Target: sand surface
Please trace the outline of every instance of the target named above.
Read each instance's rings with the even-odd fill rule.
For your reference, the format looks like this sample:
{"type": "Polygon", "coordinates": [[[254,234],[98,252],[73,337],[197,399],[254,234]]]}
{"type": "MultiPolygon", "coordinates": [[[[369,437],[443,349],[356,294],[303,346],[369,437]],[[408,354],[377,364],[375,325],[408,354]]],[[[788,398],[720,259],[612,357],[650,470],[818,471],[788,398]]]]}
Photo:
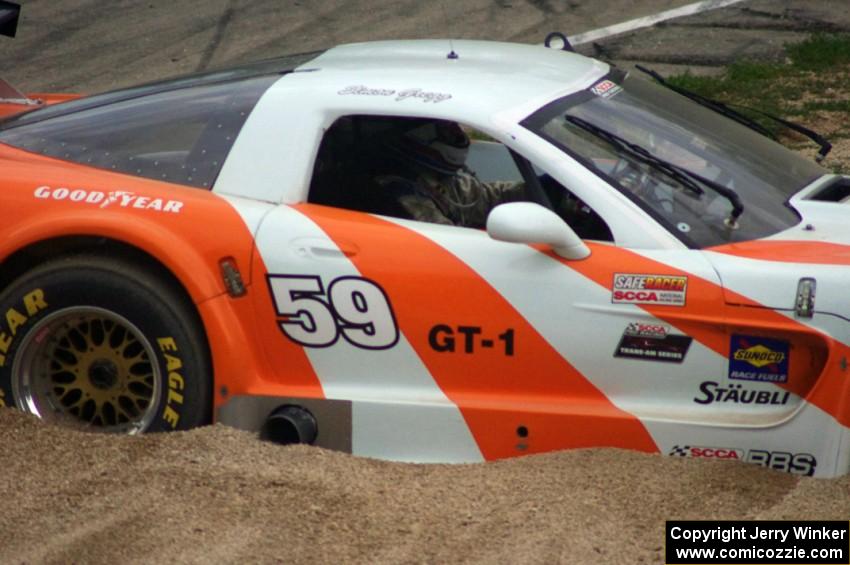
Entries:
{"type": "Polygon", "coordinates": [[[663,563],[665,519],[844,519],[850,518],[850,477],[832,480],[800,478],[742,463],[671,458],[613,449],[575,450],[474,465],[417,465],[382,462],[304,446],[283,447],[258,440],[253,434],[218,425],[186,432],[135,437],[111,437],[55,428],[14,410],[0,409],[0,450],[4,460],[0,483],[0,563],[241,563],[264,562],[309,563],[663,563]]]}

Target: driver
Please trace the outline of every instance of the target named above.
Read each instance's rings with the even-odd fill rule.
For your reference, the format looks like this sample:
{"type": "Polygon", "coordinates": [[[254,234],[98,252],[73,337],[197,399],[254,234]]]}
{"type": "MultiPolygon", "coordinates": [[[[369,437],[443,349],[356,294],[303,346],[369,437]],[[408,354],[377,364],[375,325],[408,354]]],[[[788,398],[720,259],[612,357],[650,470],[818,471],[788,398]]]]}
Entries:
{"type": "Polygon", "coordinates": [[[525,199],[524,183],[503,181],[483,183],[465,165],[470,143],[469,137],[456,122],[441,120],[415,120],[412,125],[408,120],[403,128],[395,129],[385,142],[393,161],[392,174],[378,174],[374,179],[395,208],[394,215],[401,215],[417,220],[435,223],[468,227],[483,228],[490,210],[498,204],[525,199]]]}

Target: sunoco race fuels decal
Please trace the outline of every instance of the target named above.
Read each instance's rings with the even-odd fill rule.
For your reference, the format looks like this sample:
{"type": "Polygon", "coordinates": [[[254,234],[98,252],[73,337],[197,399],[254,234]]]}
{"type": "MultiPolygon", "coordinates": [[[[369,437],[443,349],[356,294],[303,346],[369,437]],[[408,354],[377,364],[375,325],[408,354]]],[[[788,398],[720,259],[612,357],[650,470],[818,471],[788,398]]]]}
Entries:
{"type": "Polygon", "coordinates": [[[670,334],[672,328],[663,325],[639,323],[635,322],[628,325],[624,332],[615,352],[614,356],[619,357],[681,363],[684,359],[692,340],[690,336],[670,334]]]}
{"type": "Polygon", "coordinates": [[[675,276],[640,274],[626,274],[616,273],[613,280],[612,303],[647,304],[677,306],[684,306],[686,302],[687,276],[675,276]]]}
{"type": "Polygon", "coordinates": [[[789,342],[760,337],[740,335],[732,335],[730,348],[729,375],[730,379],[779,383],[786,383],[788,379],[789,353],[789,342]]]}

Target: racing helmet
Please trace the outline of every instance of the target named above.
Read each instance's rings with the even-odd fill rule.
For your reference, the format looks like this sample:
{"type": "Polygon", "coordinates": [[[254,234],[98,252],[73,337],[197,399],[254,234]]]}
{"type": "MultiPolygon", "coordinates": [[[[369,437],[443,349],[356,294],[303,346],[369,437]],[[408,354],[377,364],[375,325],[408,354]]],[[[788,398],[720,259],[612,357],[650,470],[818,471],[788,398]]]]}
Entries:
{"type": "Polygon", "coordinates": [[[406,131],[401,135],[398,141],[397,151],[406,159],[419,165],[445,175],[453,175],[465,165],[470,145],[469,137],[456,122],[443,120],[424,120],[406,131]]]}

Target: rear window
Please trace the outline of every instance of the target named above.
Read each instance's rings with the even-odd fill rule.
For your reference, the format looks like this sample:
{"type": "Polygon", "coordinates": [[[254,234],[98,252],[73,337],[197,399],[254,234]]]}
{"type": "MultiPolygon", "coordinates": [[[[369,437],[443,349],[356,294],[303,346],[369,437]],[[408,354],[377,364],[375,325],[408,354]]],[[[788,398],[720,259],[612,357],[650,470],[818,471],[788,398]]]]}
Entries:
{"type": "Polygon", "coordinates": [[[267,75],[248,79],[165,91],[59,115],[31,123],[22,123],[0,131],[0,141],[27,151],[82,164],[137,176],[203,188],[211,188],[237,135],[259,98],[272,83],[279,79],[280,75],[267,75]]]}

